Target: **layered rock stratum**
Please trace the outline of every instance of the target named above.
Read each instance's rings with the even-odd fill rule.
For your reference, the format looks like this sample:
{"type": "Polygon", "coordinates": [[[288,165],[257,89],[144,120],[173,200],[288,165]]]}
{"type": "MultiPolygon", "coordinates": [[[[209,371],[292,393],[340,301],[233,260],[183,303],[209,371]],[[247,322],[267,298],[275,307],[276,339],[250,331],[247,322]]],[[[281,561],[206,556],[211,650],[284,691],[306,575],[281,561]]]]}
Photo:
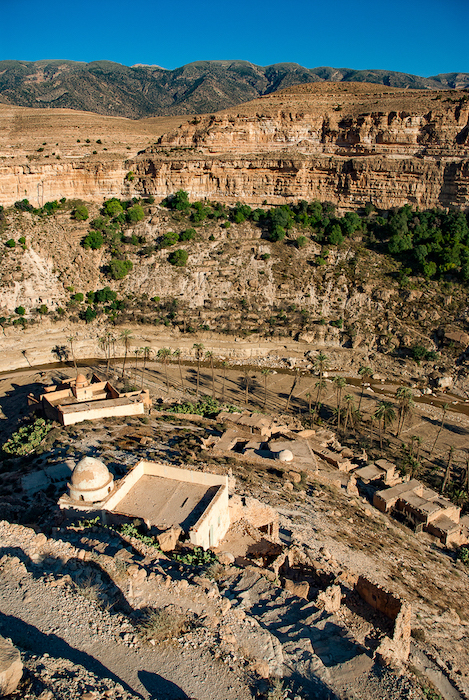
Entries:
{"type": "Polygon", "coordinates": [[[0,202],[7,206],[26,196],[36,206],[53,199],[78,197],[99,203],[104,197],[152,195],[162,198],[182,188],[193,198],[233,202],[280,204],[299,200],[329,200],[343,209],[356,209],[370,203],[384,209],[409,203],[420,208],[443,207],[467,208],[469,200],[469,96],[466,91],[406,90],[365,83],[320,83],[296,86],[216,114],[193,118],[183,123],[160,119],[133,121],[62,111],[4,108],[0,111],[5,127],[0,175],[0,202]],[[25,120],[36,118],[36,135],[38,115],[48,122],[59,153],[36,136],[34,147],[19,149],[14,145],[20,134],[32,133],[25,120]],[[116,146],[104,153],[104,148],[93,146],[105,128],[112,134],[116,146]],[[131,146],[123,146],[127,137],[131,146]]]}

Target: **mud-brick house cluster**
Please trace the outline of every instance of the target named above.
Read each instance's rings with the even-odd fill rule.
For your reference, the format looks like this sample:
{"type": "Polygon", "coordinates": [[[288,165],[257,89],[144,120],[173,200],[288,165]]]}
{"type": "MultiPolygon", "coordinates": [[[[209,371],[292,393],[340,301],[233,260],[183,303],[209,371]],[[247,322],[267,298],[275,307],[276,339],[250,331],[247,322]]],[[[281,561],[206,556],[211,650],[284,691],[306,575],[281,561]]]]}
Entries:
{"type": "Polygon", "coordinates": [[[416,532],[423,530],[437,537],[446,545],[458,545],[463,544],[467,541],[460,523],[460,515],[461,509],[450,501],[417,480],[413,479],[407,482],[401,483],[387,489],[379,491],[374,494],[373,505],[382,512],[395,513],[400,514],[416,532]]]}

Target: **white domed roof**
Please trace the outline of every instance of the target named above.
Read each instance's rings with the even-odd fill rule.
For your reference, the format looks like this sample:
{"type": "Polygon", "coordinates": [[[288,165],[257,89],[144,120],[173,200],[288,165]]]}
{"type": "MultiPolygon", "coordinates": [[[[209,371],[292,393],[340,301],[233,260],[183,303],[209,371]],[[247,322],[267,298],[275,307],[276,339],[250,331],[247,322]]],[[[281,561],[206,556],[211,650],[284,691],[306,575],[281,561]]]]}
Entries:
{"type": "Polygon", "coordinates": [[[287,449],[284,449],[279,452],[277,456],[277,459],[282,462],[289,462],[293,461],[293,455],[291,451],[287,449]]]}
{"type": "Polygon", "coordinates": [[[75,489],[86,490],[94,490],[99,489],[106,485],[112,478],[111,474],[104,463],[95,458],[87,456],[81,459],[74,468],[71,478],[72,485],[75,489]]]}

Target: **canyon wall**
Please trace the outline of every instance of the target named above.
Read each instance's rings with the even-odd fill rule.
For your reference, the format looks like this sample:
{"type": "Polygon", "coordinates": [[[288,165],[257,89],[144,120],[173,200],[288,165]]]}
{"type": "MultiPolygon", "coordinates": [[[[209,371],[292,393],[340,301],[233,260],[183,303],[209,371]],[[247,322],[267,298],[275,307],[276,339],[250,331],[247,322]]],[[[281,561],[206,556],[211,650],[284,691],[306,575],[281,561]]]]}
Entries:
{"type": "Polygon", "coordinates": [[[451,207],[466,209],[469,205],[469,97],[466,92],[403,90],[364,84],[313,83],[294,87],[214,115],[198,117],[159,137],[156,144],[128,159],[123,152],[101,161],[74,158],[71,152],[59,162],[44,162],[36,151],[24,162],[0,160],[0,203],[7,206],[25,197],[38,207],[46,201],[63,197],[99,202],[107,197],[153,195],[159,200],[180,189],[187,190],[192,199],[209,199],[233,203],[239,200],[254,205],[288,203],[300,199],[330,201],[345,210],[372,204],[384,209],[409,203],[420,208],[451,207]],[[129,170],[135,174],[131,181],[125,178],[129,170]]]}

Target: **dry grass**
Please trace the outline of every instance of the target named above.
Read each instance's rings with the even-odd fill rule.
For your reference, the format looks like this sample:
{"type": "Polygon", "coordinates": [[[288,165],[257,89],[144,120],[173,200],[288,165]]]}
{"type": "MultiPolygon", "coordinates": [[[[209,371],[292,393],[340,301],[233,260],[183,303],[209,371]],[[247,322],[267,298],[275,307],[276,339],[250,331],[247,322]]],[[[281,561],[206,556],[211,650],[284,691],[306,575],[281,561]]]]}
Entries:
{"type": "Polygon", "coordinates": [[[150,609],[139,625],[139,633],[145,641],[153,640],[157,644],[168,642],[180,636],[188,630],[189,626],[189,622],[186,616],[183,612],[172,609],[171,611],[163,608],[150,609]]]}

